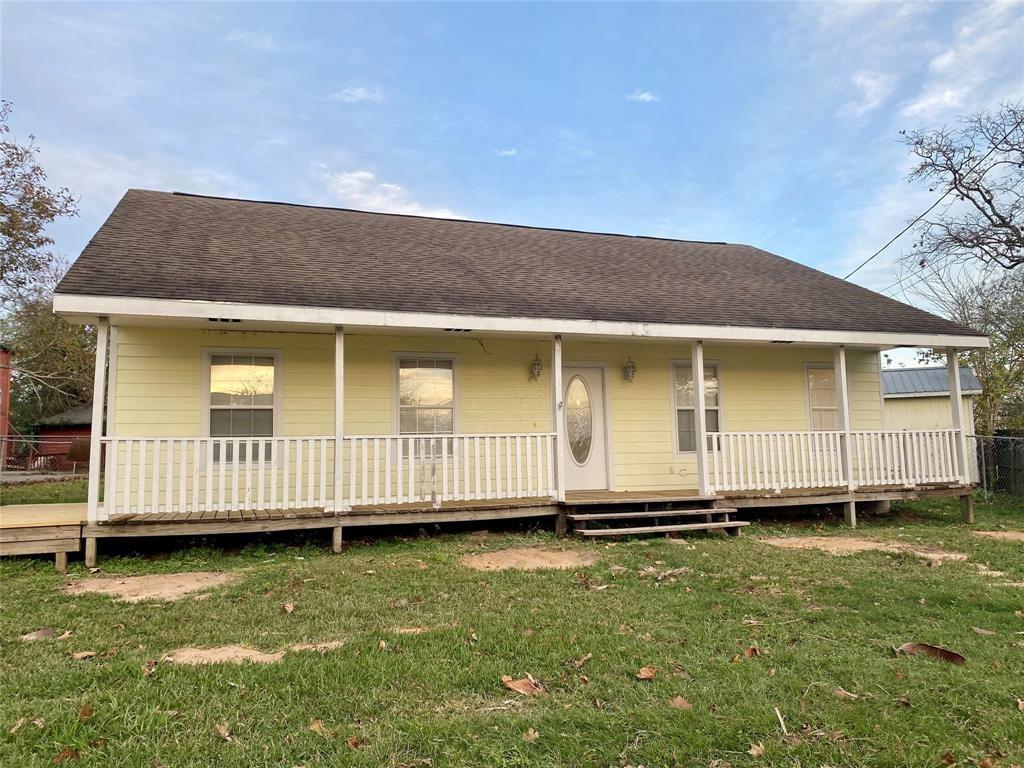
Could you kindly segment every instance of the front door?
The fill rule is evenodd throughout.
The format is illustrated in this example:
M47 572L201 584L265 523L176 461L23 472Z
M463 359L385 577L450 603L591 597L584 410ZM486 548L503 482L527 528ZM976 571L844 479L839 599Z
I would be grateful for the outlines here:
M596 367L564 367L563 372L564 392L565 444L563 462L567 490L595 490L608 488L603 379L603 369Z

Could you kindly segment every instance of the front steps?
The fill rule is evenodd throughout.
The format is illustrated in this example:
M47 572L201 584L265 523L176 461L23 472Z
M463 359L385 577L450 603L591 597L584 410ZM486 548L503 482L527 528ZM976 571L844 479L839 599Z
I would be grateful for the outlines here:
M596 501L568 505L567 519L571 523L574 534L587 537L600 537L702 531L722 531L731 535L739 535L740 529L747 526L749 522L730 519L730 515L737 513L735 508L718 507L714 497L684 497L679 499L635 500Z

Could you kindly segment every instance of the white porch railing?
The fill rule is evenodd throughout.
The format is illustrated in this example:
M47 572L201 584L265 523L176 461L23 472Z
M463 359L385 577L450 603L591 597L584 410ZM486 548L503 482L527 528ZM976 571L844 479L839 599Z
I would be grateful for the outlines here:
M105 482L96 520L105 520L115 515L213 514L225 512L291 510L307 508L342 509L358 505L408 503L555 496L554 433L513 434L348 436L343 439L340 505L335 497L335 438L327 436L259 438L101 438Z
M958 429L885 431L852 431L848 447L846 433L839 431L790 432L735 432L709 433L709 485L716 492L743 491L764 491L779 492L789 489L840 488L864 486L912 486L925 483L945 483L968 482L960 473L957 461L957 441L963 438ZM851 484L845 474L843 451L850 450Z

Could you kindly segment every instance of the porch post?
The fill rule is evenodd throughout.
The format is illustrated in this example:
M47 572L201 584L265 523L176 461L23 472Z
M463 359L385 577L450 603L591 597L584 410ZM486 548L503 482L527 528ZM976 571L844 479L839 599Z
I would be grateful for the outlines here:
M344 331L342 326L336 326L335 331L335 352L334 371L335 393L335 419L334 484L334 512L347 511L344 502L343 476L344 460Z
M957 469L957 476L960 482L965 485L969 483L965 427L963 420L962 401L962 390L959 372L958 352L957 348L949 348L947 352L948 387L950 395L952 426L956 431L954 452ZM961 496L961 504L963 519L969 523L973 523L973 498L969 495Z
M563 414L562 351L562 335L555 335L553 339L552 352L552 416L555 435L554 453L552 458L556 479L556 501L565 501L565 476L563 464L564 454L565 428Z
M102 455L102 446L101 439L104 433L104 420L106 393L107 365L107 352L109 329L109 318L100 316L97 327L96 349L90 441L90 457L88 485L87 521L92 524L98 521L99 492Z
M841 460L848 490L852 493L856 487L853 471L853 450L846 353L845 345L836 345L834 349L834 373L836 392L838 430L842 432L841 439ZM856 528L856 514L855 503L852 499L844 504L844 516L849 527Z
M696 455L698 479L698 495L703 496L710 495L707 467L708 463L708 452L706 420L704 363L703 344L702 340L695 340L691 348L691 365L694 384L694 403Z

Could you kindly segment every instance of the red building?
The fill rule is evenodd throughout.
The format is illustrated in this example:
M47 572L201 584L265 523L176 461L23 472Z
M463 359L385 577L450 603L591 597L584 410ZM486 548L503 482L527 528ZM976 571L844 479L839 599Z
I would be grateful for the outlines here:
M88 452L91 429L92 404L84 404L42 420L35 425L36 440L32 450L31 468L63 471L82 470L88 463Z

